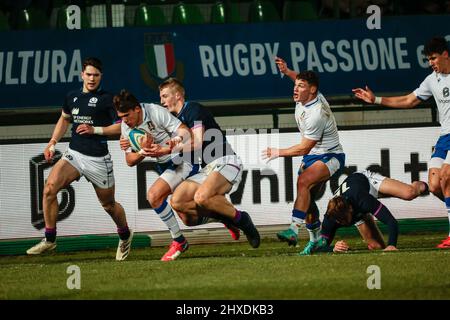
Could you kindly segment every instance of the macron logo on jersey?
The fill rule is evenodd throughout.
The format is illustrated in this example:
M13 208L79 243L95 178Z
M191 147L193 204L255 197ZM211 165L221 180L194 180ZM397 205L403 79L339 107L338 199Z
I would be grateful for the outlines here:
M78 98L76 97L74 97L73 100L73 102L76 102Z
M72 115L78 115L79 112L79 108L73 108L72 111Z

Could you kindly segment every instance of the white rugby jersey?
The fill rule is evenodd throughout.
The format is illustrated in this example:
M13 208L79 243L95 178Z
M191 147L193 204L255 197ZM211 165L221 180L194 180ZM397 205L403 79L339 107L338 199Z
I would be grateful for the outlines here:
M150 103L140 103L143 111L143 122L136 128L142 129L153 136L155 143L164 146L168 146L165 144L172 136L172 135L178 128L181 124L181 121L174 116L165 108L156 104ZM131 128L122 121L121 126L121 135L128 138L130 131L134 128ZM157 162L162 163L166 162L172 158L170 154L155 158ZM132 152L131 147L125 151L128 152Z
M340 143L335 119L330 107L324 96L320 92L317 97L313 100L304 105L301 103L296 103L295 117L301 136L311 140L317 141L316 145L310 150L309 155L317 155L329 153L343 153L343 149Z
M439 121L441 125L440 135L442 136L450 133L450 74L445 74L433 72L428 76L425 79L420 85L414 92L417 98L424 101L428 99L433 96L436 102L438 108L439 114Z

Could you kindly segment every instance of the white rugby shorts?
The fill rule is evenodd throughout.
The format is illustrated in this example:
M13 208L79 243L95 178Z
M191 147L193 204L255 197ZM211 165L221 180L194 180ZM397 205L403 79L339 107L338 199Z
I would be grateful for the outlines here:
M183 161L180 165L174 165L168 168L161 174L159 178L163 179L170 187L173 192L178 185L192 174L197 173L198 166L193 166L191 163Z
M66 161L70 163L73 167L77 169L81 176L83 176L90 182L95 186L102 189L107 189L112 187L115 183L113 169L113 163L110 154L100 157L94 157L85 155L72 149L68 148L63 154L61 159Z
M360 173L366 176L368 179L370 187L369 193L376 198L378 198L378 192L383 180L387 178L386 177L381 175L381 174L367 170L364 170L360 172Z
M229 193L233 193L238 187L242 177L243 169L243 165L241 160L239 156L235 155L229 155L217 159L213 161L203 168L196 174L188 178L187 180L193 181L199 184L203 183L211 172L219 172L226 180L232 184L232 187Z

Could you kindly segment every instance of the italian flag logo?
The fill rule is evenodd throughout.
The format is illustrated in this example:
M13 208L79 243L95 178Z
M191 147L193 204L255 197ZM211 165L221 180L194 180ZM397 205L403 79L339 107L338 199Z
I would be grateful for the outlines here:
M161 44L154 44L145 46L145 56L147 65L151 74L156 77L162 79L166 79L174 72L175 68L175 60L173 43L163 43Z

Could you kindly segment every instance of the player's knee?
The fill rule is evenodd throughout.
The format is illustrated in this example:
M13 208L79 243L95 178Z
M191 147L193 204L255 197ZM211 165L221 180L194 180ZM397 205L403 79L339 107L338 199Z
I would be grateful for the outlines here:
M402 195L403 200L405 200L409 201L415 199L418 195L416 193L415 189L411 186L412 187L408 187L403 193L403 197Z
M54 198L56 197L59 190L56 187L54 183L48 182L47 182L44 188L43 192L44 198L50 199L48 198Z
M104 209L108 214L112 214L114 211L115 205L115 201L108 201L110 202L102 203L103 210Z
M152 209L153 208L157 208L161 206L163 202L163 197L161 197L161 195L156 192L149 191L147 194L147 199Z
M184 203L183 199L180 195L176 194L173 194L169 201L169 205L176 211L182 211L184 207L183 204ZM181 219L181 216L180 217Z
M199 191L196 192L194 196L194 201L198 206L203 207L208 207L209 200L209 196L205 193L199 190Z
M432 180L434 181L429 181L428 187L429 185L429 191L434 194L436 195L441 193L441 187L439 181L436 181Z

